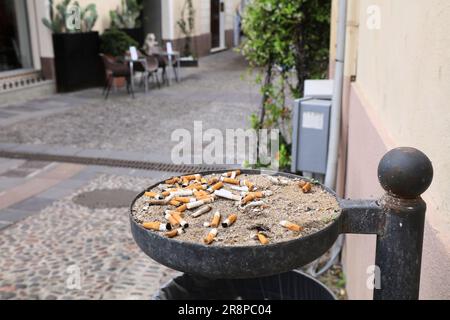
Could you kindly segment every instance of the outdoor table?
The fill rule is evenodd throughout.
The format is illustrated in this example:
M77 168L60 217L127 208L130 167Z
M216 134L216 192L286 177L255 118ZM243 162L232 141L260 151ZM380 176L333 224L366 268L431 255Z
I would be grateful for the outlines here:
M179 82L180 80L180 74L181 70L180 65L180 52L176 51L169 52L165 51L159 51L154 54L156 55L168 57L169 66L173 71L176 81ZM176 69L177 67L177 71L176 73L174 67L173 62L173 57L176 57L177 64ZM171 80L169 76L168 77L168 82L169 86L171 84Z
M134 76L133 78L134 70L134 63L139 63L143 65L145 71L144 72L144 76L146 80L145 83L145 93L149 92L148 91L148 83L147 78L148 80L148 70L147 59L144 57L138 57L140 58L134 60L129 56L125 56L125 61L129 63L131 77L130 75L131 88L134 93Z

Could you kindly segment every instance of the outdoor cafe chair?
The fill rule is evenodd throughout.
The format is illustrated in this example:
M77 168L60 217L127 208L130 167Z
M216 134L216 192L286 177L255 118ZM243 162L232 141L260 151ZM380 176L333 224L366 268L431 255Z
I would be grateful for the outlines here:
M106 74L106 80L105 85L103 91L103 95L105 96L105 100L108 99L109 94L115 78L125 78L127 83L127 91L134 99L134 93L133 89L131 85L131 73L129 68L127 64L120 63L113 57L104 54L100 54L105 68Z

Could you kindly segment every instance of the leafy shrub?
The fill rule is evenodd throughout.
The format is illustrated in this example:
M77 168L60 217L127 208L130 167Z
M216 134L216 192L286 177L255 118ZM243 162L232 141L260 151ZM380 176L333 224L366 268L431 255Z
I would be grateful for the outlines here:
M129 47L132 46L138 47L138 43L124 32L114 28L105 31L101 37L101 52L116 57L124 55L127 50L129 50Z

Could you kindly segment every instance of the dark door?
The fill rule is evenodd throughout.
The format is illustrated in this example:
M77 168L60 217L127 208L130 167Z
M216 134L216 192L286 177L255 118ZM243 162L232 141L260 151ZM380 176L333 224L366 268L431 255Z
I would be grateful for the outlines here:
M216 48L220 46L220 0L211 0L211 46L212 48Z
M143 12L143 16L144 38L149 33L155 34L157 41L162 45L161 41L162 37L162 25L161 16L162 4L161 0L146 0L142 2L144 6Z

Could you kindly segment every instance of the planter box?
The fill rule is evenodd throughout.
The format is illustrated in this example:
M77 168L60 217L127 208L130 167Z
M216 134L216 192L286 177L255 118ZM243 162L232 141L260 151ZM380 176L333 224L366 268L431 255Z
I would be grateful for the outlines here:
M69 33L53 34L53 42L55 58L55 68L57 88L57 92L68 92L93 87L101 86L104 82L104 73L102 63L99 55L100 41L98 32L88 32L86 33Z
M180 66L183 67L198 67L199 65L199 61L197 59L190 57L181 57L180 60Z

